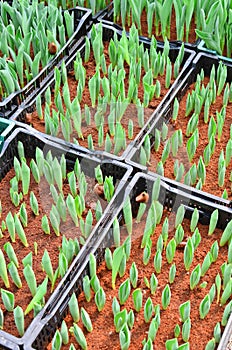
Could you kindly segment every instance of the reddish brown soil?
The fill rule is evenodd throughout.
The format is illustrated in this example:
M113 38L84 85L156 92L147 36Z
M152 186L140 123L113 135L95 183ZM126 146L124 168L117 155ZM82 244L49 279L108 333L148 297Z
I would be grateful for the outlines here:
M174 283L170 285L171 291L171 302L166 311L163 310L161 305L161 324L154 342L154 349L159 350L165 349L165 341L174 337L174 329L177 323L181 326L181 322L179 314L179 305L190 299L191 305L191 321L190 348L193 350L203 350L208 342L213 336L213 331L214 327L221 319L224 307L217 304L215 299L211 306L210 311L204 320L200 320L199 313L199 306L201 301L209 291L221 266L227 259L227 246L220 248L218 258L216 262L212 264L205 276L201 278L199 285L192 292L189 287L189 282L190 274L193 269L199 263L201 264L206 254L216 239L219 242L221 234L221 230L215 230L212 236L208 236L208 227L198 224L202 239L200 244L196 250L194 255L194 259L189 272L186 272L183 261L183 257L184 245L178 245L173 262L176 264L176 275ZM85 330L81 320L78 324L84 332L88 345L88 349L120 349L119 340L119 336L115 331L113 320L112 305L112 301L114 296L118 297L118 289L120 285L125 279L129 277L129 272L132 262L135 262L138 270L138 287L143 289L143 306L149 296L151 297L154 306L161 303L161 298L162 290L168 282L168 277L170 266L167 262L165 252L162 253L162 269L160 274L156 274L158 281L158 287L155 295L151 295L150 291L146 286L144 282L144 277L150 278L151 274L155 272L153 262L154 256L156 252L156 243L162 228L162 222L165 216L169 215L169 236L168 240L172 238L175 232L174 225L174 215L166 212L164 212L163 218L152 236L152 253L148 265L143 265L143 251L140 249L141 239L144 227L144 220L138 224L134 223L132 237L132 243L131 254L127 266L125 275L121 278L118 275L116 283L116 289L112 291L111 280L111 271L107 270L104 261L97 270L97 275L106 294L106 303L104 309L99 313L94 302L94 293L91 302L86 302L83 292L78 296L79 307L84 307L90 316L93 326L93 330L90 334ZM129 348L135 350L142 349L142 340L147 337L149 325L144 322L143 307L139 313L135 312L135 322L131 332L131 343ZM183 241L184 243L191 234L189 227L189 222L186 218L183 223L185 234ZM121 311L125 306L127 310L134 310L131 294L125 305L121 306ZM69 313L65 319L68 328L72 326L72 319ZM74 337L70 335L70 341L75 345L76 349L80 349ZM208 283L205 289L199 286L204 281ZM180 335L178 339L179 345L183 343ZM62 350L68 349L68 345L63 345ZM121 233L126 232L121 228ZM51 350L51 344L47 349Z
M203 152L208 142L208 124L204 123L203 113L204 109L203 107L199 119L198 129L199 131L199 144L194 157L191 163L189 162L186 150L186 145L189 137L185 136L188 122L191 115L185 117L187 94L195 88L193 83L188 89L185 95L182 99L179 106L179 113L176 122L170 121L169 126L169 138L175 130L182 129L183 137L183 147L179 149L177 157L174 157L171 153L167 161L164 166L164 175L172 179L175 179L173 172L174 163L176 159L183 163L185 168L185 172L182 178L182 183L184 180L184 176L194 162L197 165L201 155L203 159ZM224 154L225 156L226 145L230 137L230 126L232 123L232 103L228 103L226 110L226 116L221 139L218 141L216 135L216 144L215 151L211 158L209 165L206 168L206 181L202 188L205 191L218 196L221 196L225 188L228 193L228 198L232 200L231 183L229 180L232 169L232 161L226 169L225 181L223 187L219 187L218 182L218 161L221 150L224 150ZM150 170L155 171L156 169L157 162L161 160L162 152L165 144L161 141L161 146L158 152L152 151L150 166ZM220 111L222 107L223 95L223 91L222 94L217 98L215 103L211 107L209 116L214 116L215 121L217 120L216 115L216 111ZM209 80L205 77L205 83Z
M32 298L31 294L23 274L23 267L22 260L28 253L32 252L33 258L33 269L36 275L37 285L41 284L47 274L42 271L41 260L46 248L51 259L54 272L58 265L59 250L61 246L63 234L68 239L78 238L81 235L80 228L75 226L68 214L66 223L61 222L60 231L60 236L57 237L50 224L51 234L47 235L41 230L41 217L45 214L49 217L49 213L53 200L46 181L42 178L38 187L31 175L31 180L29 193L33 191L38 201L39 207L39 216L35 216L30 208L29 195L25 195L24 198L28 215L28 226L24 229L28 241L29 247L24 247L16 234L16 242L12 244L19 261L19 267L18 271L23 285L19 290L14 284L9 275L10 285L9 290L14 293L15 301L15 307L19 305L25 310ZM10 210L13 214L19 212L19 207L15 208L10 200L9 191L9 181L15 174L12 168L0 183L0 195L2 206L2 212L1 219L5 221L6 215ZM98 197L93 190L95 182L93 179L86 177L88 188L86 196L86 209L82 216L84 220L89 209L92 209L93 219L93 228L96 223L95 212L95 203L99 198L104 211L106 202ZM4 330L13 335L18 336L18 332L15 326L14 321L13 312L7 312L0 297L0 307L4 313ZM11 241L7 229L3 234L3 238L0 239L0 247L4 253L7 265L9 261L3 247L6 242ZM33 318L33 310L25 318L25 330L29 325ZM66 198L69 191L69 186L66 180L63 186L63 192ZM47 301L51 293L51 285L49 281L45 300ZM0 279L0 288L6 289L2 279ZM35 252L34 243L37 243L37 255ZM21 190L21 184L19 184L19 190ZM60 281L60 277L56 284Z
M195 31L196 27L195 23L193 18L191 22L188 41L187 39L186 41L186 33L184 28L184 34L183 41L187 42L191 44L194 44L197 40ZM173 8L172 13L170 25L170 38L167 39L171 41L177 40L175 13L174 9ZM149 37L148 36L147 15L145 10L143 10L141 18L141 31L140 35L147 37ZM159 35L156 34L156 29L154 23L154 17L153 20L153 26L152 35L154 35L156 39L160 41L164 41L164 39L161 34L161 26L160 24L159 31ZM127 23L125 29L128 31L130 27ZM122 23L121 18L118 23L118 24L122 25Z
M92 113L92 122L90 126L86 125L85 121L82 122L82 131L84 139L79 138L75 131L71 136L71 140L73 140L73 137L77 139L80 145L88 148L87 138L90 133L92 135L94 148L97 149L104 149L104 146L99 148L98 143L98 133L93 119L94 113ZM85 104L91 107L91 102L90 95L88 87L88 80L95 74L96 70L96 66L94 58L92 51L89 62L83 64L86 70L86 84L81 102L81 107L83 111ZM134 129L134 135L133 137L134 139L141 129L140 129L137 118L137 113L136 106L131 103L128 107L126 111L121 120L121 124L122 124L126 132L127 138L127 145L130 141L128 138L128 123L129 119L133 119ZM148 107L144 111L144 117L145 123L168 91L165 87L165 76L158 76L161 86L161 93L159 98L153 98ZM39 120L38 116L36 111L31 114L27 116L27 122L31 124L36 129L43 132L45 131L44 121ZM71 102L76 96L77 82L74 76L74 72L70 71L68 75L68 80ZM143 102L143 90L142 77L146 73L142 70L141 81L138 91L138 98ZM126 74L125 83L125 91L127 95L128 89L128 85L129 67L127 64L125 67ZM106 60L107 68L110 63L108 52L108 43L109 42L105 43L104 53ZM105 116L106 120L104 127L104 140L108 131L108 127L107 116ZM51 108L56 109L54 102L53 93L52 95L52 104ZM57 137L63 138L61 129ZM91 108L92 112L95 111ZM173 78L171 82L173 84Z

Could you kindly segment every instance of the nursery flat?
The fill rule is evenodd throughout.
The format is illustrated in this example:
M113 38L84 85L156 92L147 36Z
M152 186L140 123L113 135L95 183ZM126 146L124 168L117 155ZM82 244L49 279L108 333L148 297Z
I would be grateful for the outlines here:
M196 209L191 220L183 219L183 206L178 207L177 214L166 210L162 211L158 204L156 214L157 224L153 223L149 226L149 217L154 209L150 208L142 217L133 220L131 235L127 236L129 224L129 219L120 229L121 244L118 248L118 258L120 262L117 272L116 284L113 283L113 267L116 262L113 249L106 248L105 255L105 261L100 264L95 271L93 257L90 257L90 280L85 276L83 283L84 292L77 296L77 304L74 310L70 300L70 312L63 321L61 330L55 334L52 342L46 349L56 349L59 343L62 349L68 349L71 343L74 349L79 348L78 342L82 339L81 345L86 339L86 349L108 349L110 344L111 349L145 349L148 345L153 349L170 349L170 342L186 349L197 349L204 350L208 342L214 337L218 343L224 328L220 323L225 316L225 306L231 304L230 296L225 304L222 297L223 274L228 265L227 260L231 261L226 243L222 245L222 230L216 229L212 219L209 226L198 223ZM89 319L80 317L76 320L77 308L87 312ZM102 287L104 297L103 308L99 310L100 297L97 295ZM202 306L208 297L211 305L207 310ZM124 256L119 253L120 247L124 247ZM196 282L196 272L200 268L200 275ZM78 336L76 330L82 329L83 334ZM87 330L87 324L92 325L92 329ZM116 228L114 238L118 237ZM62 346L62 339L66 339ZM192 253L187 250L192 248ZM151 226L155 228L153 232Z
M173 52L169 55L170 48L167 40L163 48L156 48L156 41L152 40L148 50L139 40L138 33L135 28L131 29L129 38L124 32L118 40L115 32L112 31L113 38L107 42L102 42L103 34L109 29L99 26L93 28L90 35L90 40L86 38L85 51L83 57L78 53L73 62L74 69L70 72L66 72L66 68L62 66L61 73L55 69L55 91L49 87L45 93L45 105L41 105L41 96L37 96L36 103L37 110L31 114L27 114L26 121L39 130L63 138L67 141L74 142L93 150L102 150L119 155L125 150L127 144L135 138L155 109L159 104L181 70L185 55L183 46ZM132 51L136 53L135 58L131 56ZM186 57L191 54L190 50Z
M72 261L100 218L108 202L93 190L96 183L95 179L87 176L82 172L77 158L75 165L75 170L69 171L68 164L66 173L66 161L63 156L60 161L50 155L47 159L41 158L42 152L37 152L36 161L28 159L27 166L23 158L20 163L15 157L15 167L9 171L0 184L1 212L1 237L0 241L1 253L1 278L0 283L1 291L9 291L13 300L13 309L9 309L2 295L0 303L1 317L1 328L13 335L22 336L27 327L44 304L43 297L37 297L37 301L33 301L33 308L27 311L27 307L36 293L36 287L41 286L43 281L47 281L43 295L47 301L58 282L64 275ZM21 315L20 330L15 327L13 310L17 305L24 311ZM36 307L35 302L37 306L37 312L29 311Z

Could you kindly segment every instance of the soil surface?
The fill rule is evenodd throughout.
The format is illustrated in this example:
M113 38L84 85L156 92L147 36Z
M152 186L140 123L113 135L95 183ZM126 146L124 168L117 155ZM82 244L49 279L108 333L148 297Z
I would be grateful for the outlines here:
M195 88L195 84L191 84L180 102L178 116L176 122L170 120L168 124L169 131L167 136L170 137L176 130L181 129L183 136L183 147L180 147L176 157L174 157L171 152L164 166L164 175L169 178L175 179L174 172L174 164L177 159L184 164L185 171L180 182L184 182L184 177L186 173L194 163L197 165L201 155L204 160L203 153L205 148L209 142L208 139L208 129L209 123L204 123L204 105L199 117L198 129L199 133L199 143L196 152L192 161L190 163L189 161L186 149L186 145L189 138L186 135L187 126L192 113L187 117L185 116L187 95ZM223 150L225 155L227 142L230 140L230 129L232 122L232 103L228 103L226 110L226 115L221 138L219 142L216 134L215 141L216 139L216 145L215 150L211 158L208 166L206 166L206 179L205 183L202 187L203 192L204 191L221 197L226 188L228 195L228 199L232 200L232 193L230 177L232 169L232 159L230 162L226 170L224 185L219 188L218 181L218 162L221 151ZM162 142L157 153L153 148L152 151L149 169L155 172L157 164L161 159L162 154L166 141ZM217 118L216 113L221 111L223 98L224 89L221 94L211 106L209 114L209 120L212 115L217 123ZM207 76L204 81L206 85L208 82Z
M24 229L28 243L28 247L24 246L16 234L16 242L11 242L10 236L7 230L3 232L3 236L0 240L0 247L3 252L7 264L10 262L4 250L4 244L10 241L18 258L19 264L18 272L22 282L22 288L18 289L14 284L9 274L10 288L6 288L1 278L0 281L0 288L6 289L10 291L14 294L15 302L15 306L20 305L24 311L31 300L32 296L23 274L23 268L22 259L32 251L32 267L36 275L37 285L41 284L46 276L46 274L42 269L41 262L45 249L48 251L54 271L57 269L58 265L59 252L62 245L62 239L64 235L68 239L79 239L81 235L80 227L76 227L68 214L66 223L61 220L60 231L60 236L56 235L50 223L50 234L45 234L41 227L41 220L44 213L49 217L49 213L54 202L46 180L42 178L39 185L35 183L32 174L31 176L29 194L23 196L23 202L25 202L28 216L28 226ZM19 212L20 206L16 208L12 203L10 198L9 191L10 187L9 182L15 175L14 169L11 169L3 179L0 185L0 195L2 206L1 220L5 220L7 214L10 210L13 215ZM103 210L106 206L106 201L100 198L94 191L95 180L86 176L87 188L87 193L85 199L85 204L86 208L83 214L84 222L89 208L92 212L93 216L93 228L96 223L95 210L96 200L100 200ZM3 330L15 336L19 336L18 332L15 326L13 312L7 312L0 297L0 307L4 314L4 325ZM30 191L33 191L37 199L39 207L39 215L35 216L30 207ZM25 318L25 331L34 318L32 310ZM65 199L70 191L68 181L64 179L63 188ZM50 282L48 282L47 293L44 300L47 301L52 292ZM62 278L58 277L55 287ZM19 183L19 191L21 191L21 183ZM77 192L78 190L78 182L77 184Z
M189 225L189 221L185 218L182 224L185 232L183 240L177 247L173 262L176 266L176 276L173 284L170 284L171 294L171 302L166 310L162 310L161 297L162 292L169 279L169 272L171 264L167 263L165 249L162 253L162 268L159 274L155 272L153 260L156 252L156 248L157 240L162 230L162 224L165 217L169 216L169 226L168 243L175 233L174 222L175 218L175 214L164 211L161 222L156 228L151 238L152 242L151 255L148 265L143 265L143 251L140 247L145 223L145 218L143 218L141 223L133 223L131 254L126 266L126 271L123 277L117 277L115 290L112 289L111 282L111 272L106 267L105 262L101 263L97 270L97 275L106 295L106 303L104 309L99 313L94 301L94 294L92 291L92 298L90 302L86 302L83 291L78 297L79 308L84 307L88 313L92 322L93 328L92 332L88 333L84 327L81 320L78 323L85 335L89 349L120 349L119 340L119 335L115 330L112 308L113 297L118 297L118 289L121 283L129 277L129 273L132 263L135 262L138 270L138 282L137 287L142 289L143 295L143 306L148 297L151 297L154 307L159 304L161 308L161 324L159 328L153 344L155 350L161 350L165 349L165 343L167 339L174 338L174 329L177 324L182 327L179 311L179 306L190 299L191 307L191 331L189 340L191 350L204 350L207 343L213 336L213 330L217 322L221 321L224 307L217 303L215 298L211 305L210 311L202 321L199 315L199 306L201 301L208 292L214 283L216 275L220 272L220 267L227 259L228 250L226 246L220 247L217 260L210 267L195 289L191 291L189 285L190 274L197 264L202 263L206 254L212 245L216 240L219 242L222 232L217 228L211 236L208 235L208 226L204 226L199 223L197 226L201 235L201 242L195 251L193 261L189 272L186 271L184 266L183 259L184 248L188 237L192 235ZM143 313L143 307L140 312L135 312L132 297L133 288L131 284L131 293L128 299L121 309L126 308L128 312L133 309L135 317L134 325L131 331L131 341L129 349L137 350L143 348L142 342L147 336L150 323L145 323ZM152 273L154 273L158 279L158 286L155 294L152 295L149 288L145 285L144 278L150 279ZM69 329L73 323L71 315L69 313L64 319ZM74 344L76 349L80 349L73 335L70 335L69 341ZM179 345L184 343L180 334L178 341ZM125 227L121 227L121 238L125 231ZM69 349L69 345L62 345L62 349ZM200 286L202 282L205 282L206 286ZM51 344L46 348L51 350Z

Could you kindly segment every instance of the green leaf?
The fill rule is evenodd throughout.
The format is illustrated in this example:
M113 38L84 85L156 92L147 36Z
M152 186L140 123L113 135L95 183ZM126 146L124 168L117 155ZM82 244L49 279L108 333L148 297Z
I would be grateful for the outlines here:
M52 340L52 350L60 350L62 345L62 337L59 330L57 329Z
M25 163L27 162L22 162L22 187L23 193L24 195L28 194L30 182L30 167Z
M95 302L97 306L99 312L103 310L106 300L106 296L104 291L102 287L100 287L97 291L95 295Z
M53 281L54 274L53 269L51 262L51 260L48 252L46 248L44 251L44 253L42 258L42 262L41 262L43 270L45 271L48 277L51 282Z
M149 297L148 297L144 306L144 319L146 323L149 323L153 315L153 306L152 299Z
M191 237L189 237L186 245L184 249L184 263L186 271L189 271L190 268L193 260L194 254L194 248Z
M174 238L172 238L169 242L166 248L166 257L169 264L171 264L174 258L176 250L176 242Z
M192 231L193 233L198 223L199 217L199 212L197 208L195 208L192 214L190 226L191 233Z
M132 211L131 204L129 196L128 196L125 201L124 203L123 210L124 217L127 230L128 234L132 234Z
M27 241L27 238L22 225L17 215L16 214L14 215L15 227L16 231L21 241L25 247L28 247L29 245Z
M78 302L77 298L75 293L73 293L68 303L69 309L72 316L74 322L78 322L80 319L80 314Z
M102 185L104 181L103 179L103 175L100 165L98 165L95 169L95 177L97 181L100 185Z
M23 310L18 304L14 310L14 318L15 324L17 328L19 335L22 337L24 333L24 315Z
M130 342L130 333L127 323L125 323L122 327L119 332L119 336L121 349L125 349L125 350L129 348Z
M26 264L26 265L23 270L23 273L26 280L28 286L33 297L35 296L37 289L37 284L35 274L32 268L29 264Z
M6 242L4 245L4 249L9 259L9 260L13 262L18 269L19 265L17 257L13 247L10 242ZM2 266L2 264L0 261L0 266Z
M130 269L130 280L133 287L134 288L138 287L137 286L138 276L138 272L135 262L133 262Z
M226 285L226 286L222 294L220 301L221 305L224 305L231 296L232 294L232 278L230 278L230 279Z
M6 263L4 256L4 255L1 249L0 250L0 276L2 279L6 288L9 288L10 286L8 276L7 270Z
M41 222L41 227L44 233L46 234L50 234L50 228L48 219L46 214L44 215L43 216Z
M184 342L188 342L190 336L191 324L191 320L189 316L185 321L182 327L182 338Z
M50 211L50 216L49 214L51 224L54 231L57 237L58 236L60 235L60 216L55 206L53 205L52 204L52 209Z
M178 225L181 224L182 224L182 222L184 218L185 212L185 208L183 204L181 204L178 208L177 213L176 211L175 226L176 229Z
M205 318L208 313L210 309L211 304L210 301L209 294L207 294L203 299L200 304L199 308L200 318L203 319Z
M224 246L229 240L230 242L230 240L232 236L232 220L230 220L227 225L223 232L222 236L221 237L219 245L222 246Z
M88 332L91 332L93 329L92 323L88 313L87 312L82 306L81 309L81 319L85 328L86 328Z
M16 266L15 266L14 262L10 262L8 265L8 269L12 279L15 285L19 288L23 287L22 286L22 283Z
M163 309L164 310L166 310L169 304L170 304L171 296L171 292L170 288L168 284L167 283L162 292L161 300Z
M121 311L120 312L120 307L118 312L117 313L115 308L114 318L114 323L116 332L118 333L124 324L126 323L127 319L127 311L128 310L124 309ZM116 300L118 299L113 299Z
M79 326L75 323L74 322L72 329L74 335L76 340L83 350L87 350L87 343L83 332Z
M39 208L37 199L33 191L31 191L30 194L30 205L32 210L34 214L34 215L38 216L39 214Z
M130 284L130 278L128 278L120 285L118 293L119 299L121 305L124 305L128 298L130 294L131 289Z
M36 293L31 301L27 307L24 313L24 315L26 315L34 308L35 304L40 303L43 298L45 295L47 291L47 289L48 277L46 277L43 282L39 285L37 290Z
M201 274L201 267L199 263L193 270L190 276L190 289L192 290L196 287L200 280Z
M118 271L119 271L119 267L123 258L124 252L124 248L125 247L121 246L115 249L113 253L112 271L112 288L115 289L115 283Z
M9 211L6 217L6 225L12 242L15 242L15 224L13 216L11 212Z
M187 301L183 303L179 306L179 314L180 312L181 321L184 323L190 316L190 308L191 310L190 300Z
M25 228L26 226L27 228L28 218L26 208L26 204L23 202L21 205L19 213L20 220Z
M5 89L7 96L14 92L15 90L15 82L9 70L7 69L1 69L0 72L0 83L1 81Z
M2 301L7 311L11 312L12 310L13 312L14 306L14 294L11 292L7 290L4 290L2 287L1 290L1 295Z

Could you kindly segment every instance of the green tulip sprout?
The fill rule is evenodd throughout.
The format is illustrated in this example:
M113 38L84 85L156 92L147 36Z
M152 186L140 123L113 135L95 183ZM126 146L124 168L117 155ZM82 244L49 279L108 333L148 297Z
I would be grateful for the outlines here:
M174 238L172 238L167 245L166 250L166 258L169 264L171 264L174 258L176 250L176 242Z
M200 304L199 308L200 318L203 319L205 318L208 313L210 309L210 305L211 306L209 294L207 294L203 299Z
M161 300L162 304L163 310L166 310L170 303L171 299L171 292L170 288L168 284L167 283L162 292L162 294Z
M87 350L87 344L86 339L83 332L79 326L75 323L74 323L70 330L74 335L75 338L77 342L81 347L83 350Z
M104 291L102 287L100 287L96 293L95 296L95 302L97 306L99 312L103 310L106 300L105 292Z
M24 313L24 315L26 315L34 308L35 304L40 303L47 291L47 288L48 278L46 277L43 282L39 285L37 290L33 298L29 304L28 305Z
M144 319L146 323L149 323L153 315L153 306L152 299L149 297L148 297L144 306Z
M24 268L23 273L26 280L28 286L33 297L36 295L37 287L36 277L34 272L32 268L28 263Z
M193 260L194 254L194 248L191 237L190 239L189 237L186 245L184 249L184 263L186 271L189 271L190 268Z
M24 313L21 307L18 305L17 307L16 305L16 309L15 307L13 311L14 313L14 319L18 332L20 336L23 336L24 332Z
M82 307L81 308L81 319L84 326L88 332L91 332L93 329L92 323L90 318L86 310Z
M14 305L15 301L14 294L11 292L7 290L1 288L1 295L2 301L7 311L12 312L14 309Z
M134 307L137 312L139 312L141 310L142 304L142 298L143 300L142 292L140 288L136 289L135 289L132 294L133 301L134 303Z
M121 305L123 305L126 301L128 298L130 294L131 289L130 284L130 280L129 278L127 279L120 285L118 294L119 296L119 300Z
M5 258L3 253L1 249L0 250L0 276L3 281L6 288L9 288L10 287L10 283L9 282L7 270Z
M138 278L138 272L135 262L133 262L130 269L130 280L133 287L134 288L138 287L137 286Z
M18 270L14 263L15 262L10 262L7 267L8 267L8 270L11 277L15 285L19 288L23 287L22 286L22 282L19 275Z
M74 32L74 21L73 14L69 14L69 11L64 11L64 16L61 16L58 6L53 3L51 6L48 6L34 3L32 4L17 5L15 11L12 11L13 7L8 4L3 4L2 11L6 14L2 17L0 25L2 29L3 39L1 47L2 56L0 63L1 68L0 72L1 94L1 98L6 97L13 92L21 88L38 75L40 66L45 67L53 57L52 50L57 50L66 43L64 29L66 25L68 38L70 38ZM51 13L53 13L55 21L51 24ZM24 18L23 24L18 22L18 18ZM54 34L59 26L59 34L55 35ZM54 27L54 32L50 31L52 26ZM54 43L54 48L50 47L51 43ZM37 100L37 105L39 108L39 100ZM10 61L5 58L10 56ZM40 33L39 37L36 33ZM29 51L32 47L32 52ZM17 16L15 14L16 10Z
M196 287L200 280L201 274L201 267L199 263L192 271L190 277L190 289L192 290Z
M80 318L80 314L78 302L76 297L75 293L73 293L70 299L68 304L70 312L72 316L74 322L78 322Z

